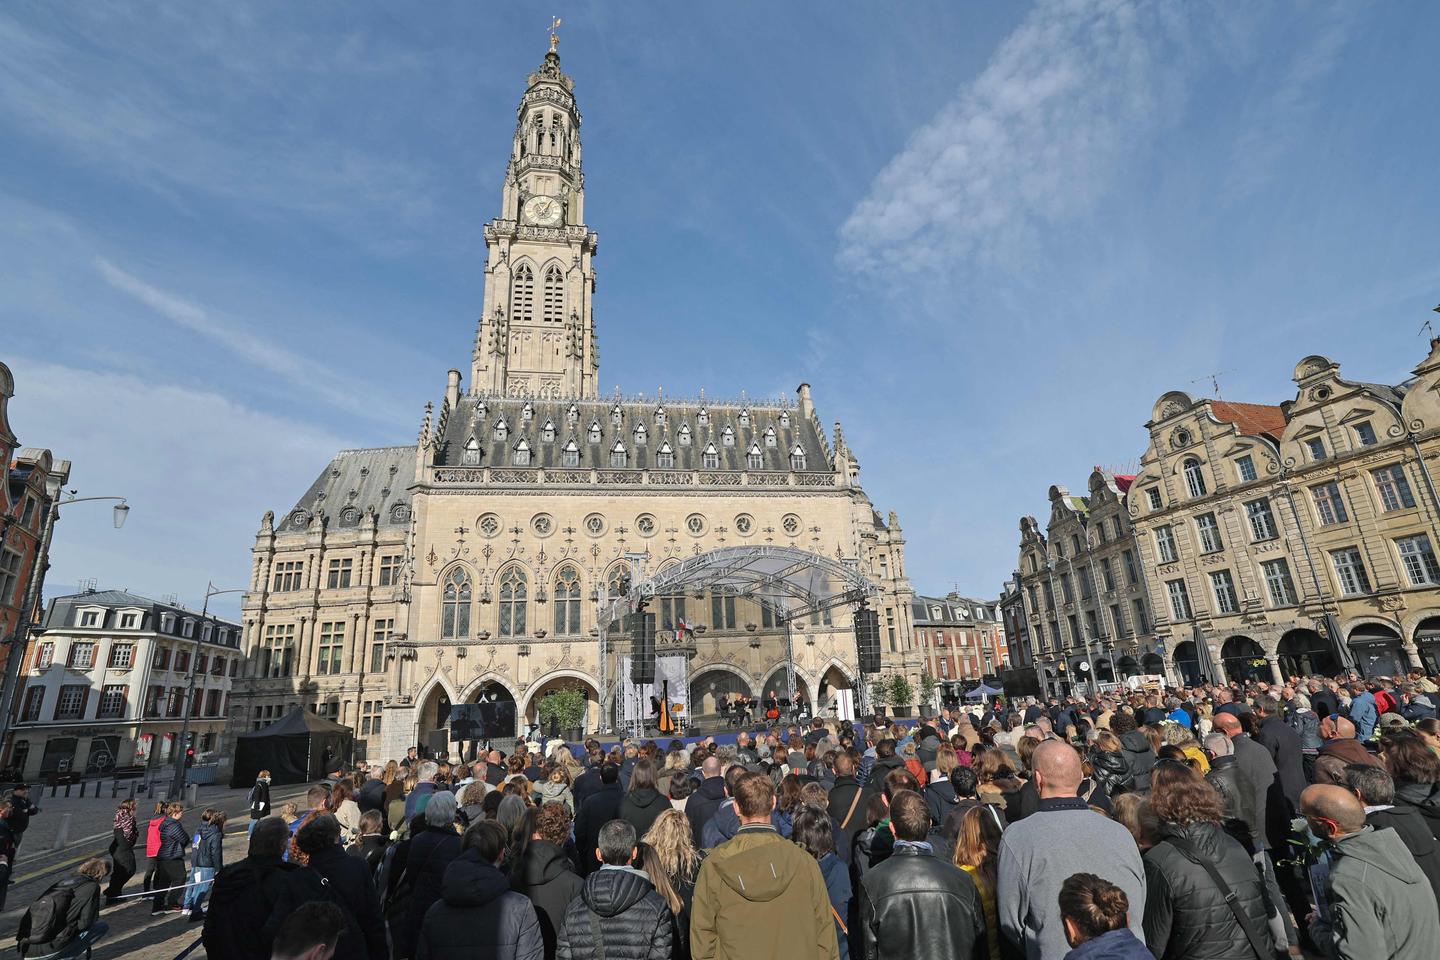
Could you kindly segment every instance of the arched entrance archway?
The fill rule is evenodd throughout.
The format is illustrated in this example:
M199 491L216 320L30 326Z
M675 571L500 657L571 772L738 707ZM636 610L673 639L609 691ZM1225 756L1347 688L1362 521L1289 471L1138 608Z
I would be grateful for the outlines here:
M772 689L778 699L788 699L786 668L782 665L772 670L761 687L761 695L762 699L769 696ZM812 704L808 685L801 674L797 670L794 675L795 691L796 697L803 700L808 704Z
M528 729L531 724L539 724L539 706L543 697L552 692L561 690L578 689L584 693L586 702L585 719L581 725L585 733L597 729L600 719L599 697L594 684L582 674L561 671L543 678L526 691L520 709L521 727ZM541 730L542 734L549 735L549 730Z
M1122 656L1117 662L1121 678L1127 678L1131 676L1135 676L1141 674L1141 669L1139 664L1134 657L1128 656Z
M1254 640L1246 636L1230 636L1221 647L1221 660L1226 677L1231 681L1242 682L1253 680L1271 680L1269 666L1265 659L1263 648Z
M469 702L478 705L479 736L486 739L518 736L518 712L514 697L505 685L496 680L486 680L470 693Z
M1401 637L1397 630L1386 624L1370 622L1352 627L1347 639L1363 674L1368 677L1386 676L1395 677L1402 675L1406 670L1405 659L1401 647Z
M1282 636L1278 648L1278 657L1282 675L1288 677L1321 675L1333 676L1340 671L1339 663L1332 649L1316 630L1302 628L1290 630Z
M1115 683L1114 671L1110 660L1105 658L1100 658L1095 661L1095 672L1098 683Z
M830 703L834 698L834 693L838 690L853 689L853 683L850 677L837 665L831 664L822 675L819 682L817 703L814 708L817 712L828 709Z
M718 701L723 696L731 703L735 702L737 695L753 696L749 683L735 672L720 667L706 667L690 679L690 708L693 716L712 716L718 714Z
M1204 682L1198 651L1195 641L1183 641L1175 646L1173 656L1175 669L1182 683L1187 686L1196 686ZM1152 658L1159 659L1158 655L1150 654L1145 657L1147 673L1157 672L1151 670ZM1163 673L1163 660L1160 667Z
M419 699L415 714L416 742L424 753L434 755L449 752L449 718L452 701L450 692L442 682L435 682Z

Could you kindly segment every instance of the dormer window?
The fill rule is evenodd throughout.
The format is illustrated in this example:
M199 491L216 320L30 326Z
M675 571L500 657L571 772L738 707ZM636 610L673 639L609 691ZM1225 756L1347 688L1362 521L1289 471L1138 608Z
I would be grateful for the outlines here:
M732 427L727 424L722 433L722 445L728 447L733 447L735 442L735 432Z
M806 455L802 446L797 443L792 450L790 456L791 470L802 471L806 469Z
M486 415L488 409L486 403L482 400L477 403L475 410L475 415L477 419L483 419Z
M1319 437L1313 437L1305 442L1308 451L1312 461L1320 461L1325 459L1327 455L1325 444L1323 438Z
M132 612L121 613L119 625L119 629L138 629L140 614Z
M528 402L522 407L521 416L522 421L527 422L533 420L534 413L532 404Z
M526 439L522 437L515 446L512 452L512 465L519 466L527 466L530 464L531 452L529 445Z
M579 449L576 442L573 438L567 442L562 452L562 466L569 467L579 467Z
M719 456L713 441L705 447L702 456L703 467L707 469L718 469L719 465Z
M555 440L556 429L552 420L547 419L541 430L541 434L543 442L551 442Z
M664 427L666 423L666 412L662 405L662 407L657 407L654 413L654 420L656 427Z
M790 425L790 419L788 411L782 411L779 417L779 424L782 429L788 429Z
M765 446L769 448L773 448L777 446L777 436L774 427L767 427L764 433L764 438Z
M683 424L676 435L680 446L690 446L692 435L688 424Z
M1157 511L1161 509L1162 505L1162 497L1158 487L1150 487L1145 490L1150 511Z
M623 442L617 440L616 444L612 448L610 454L610 466L613 468L625 468L628 464L628 454Z
M579 413L578 406L572 403L567 410L566 415L567 422L572 424L578 422Z
M668 441L664 441L657 452L656 461L656 467L663 469L672 469L674 466L674 453Z
M481 451L477 440L473 436L467 440L462 453L461 464L467 466L475 466L480 464L481 460Z
M647 429L643 422L637 424L633 432L634 440L637 446L641 446L645 445L647 436Z
M507 440L509 430L508 425L503 417L496 422L494 429L494 439L497 441L503 441Z
M748 428L750 424L750 414L747 407L747 409L742 409L738 417L739 424L743 427Z
M168 612L161 615L160 622L160 626L161 632L168 633L173 633L175 619L174 614Z
M754 470L764 469L764 458L763 453L759 445L752 442L752 444L747 453L747 469Z
M96 627L100 625L100 611L92 610L86 610L81 613L80 618L79 626L84 627Z
M699 426L703 427L707 426L709 421L707 408L702 407L697 414L697 421Z
M195 622L188 619L182 622L182 636L186 638L191 638L194 634Z
M621 406L617 404L612 408L611 415L612 424L619 426L623 421L623 412Z
M594 420L589 428L588 435L588 442L593 443L599 443L602 438L601 428L598 420Z

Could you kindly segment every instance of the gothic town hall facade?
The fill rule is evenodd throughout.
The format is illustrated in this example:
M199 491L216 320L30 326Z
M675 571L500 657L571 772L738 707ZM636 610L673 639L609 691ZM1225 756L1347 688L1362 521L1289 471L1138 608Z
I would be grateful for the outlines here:
M529 78L519 109L498 215L486 225L485 292L467 384L451 369L439 404L427 405L416 443L339 452L287 513L264 515L253 546L253 571L242 614L249 665L231 707L232 734L257 729L300 704L351 727L370 759L399 757L446 725L452 703L511 702L522 730L544 692L565 687L582 689L588 701L587 731L600 728L603 713L596 618L602 602L623 592L636 563L643 577L715 548L757 543L796 547L857 566L877 587L884 669L919 674L920 659L911 653L910 599L899 520L878 514L859 484L859 466L838 424L826 431L806 384L791 398L775 401L600 396L593 296L597 235L587 223L578 107L554 48ZM659 600L656 625L689 660L691 713L712 713L720 697L783 688L784 635L766 611L740 597L691 594ZM856 650L848 609L793 626L796 686L812 704L856 682Z

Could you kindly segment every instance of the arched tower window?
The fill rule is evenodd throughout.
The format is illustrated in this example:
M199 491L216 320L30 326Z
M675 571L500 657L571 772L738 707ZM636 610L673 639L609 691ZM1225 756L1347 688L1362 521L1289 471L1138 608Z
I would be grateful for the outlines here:
M533 271L528 263L522 263L516 269L513 280L511 312L512 319L522 322L534 321L534 305L535 285Z
M442 613L441 636L448 639L463 638L469 636L472 592L472 585L467 571L462 567L456 566L445 578L442 596Z
M1192 456L1184 461L1183 470L1189 494L1192 499L1204 496L1207 492L1205 481L1202 471L1200 461Z
M630 572L628 567L622 564L618 564L609 571L606 581L606 601L613 601L627 596L630 588Z
M564 301L563 274L558 264L551 264L545 269L543 288L543 319L548 322L560 323L563 319L564 309Z
M574 636L580 634L581 588L579 574L574 565L566 564L557 573L553 592L554 610L554 632L556 636Z
M525 635L528 591L528 579L524 571L518 566L512 566L501 576L499 590L499 635L506 637Z

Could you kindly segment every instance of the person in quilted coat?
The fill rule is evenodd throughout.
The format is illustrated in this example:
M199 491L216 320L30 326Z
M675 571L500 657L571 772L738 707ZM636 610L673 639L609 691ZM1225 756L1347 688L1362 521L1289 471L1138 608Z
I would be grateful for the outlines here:
M602 866L586 878L582 893L567 908L557 945L557 960L588 960L602 956L609 960L670 960L673 946L672 912L645 873L632 866L636 851L637 839L633 826L624 820L611 820L599 832L597 856Z
M461 854L445 868L440 899L426 911L416 943L415 960L453 960L462 956L489 960L544 960L544 943L536 910L526 895L511 891L509 878L497 867L509 848L505 830L493 821L482 821L467 829Z

